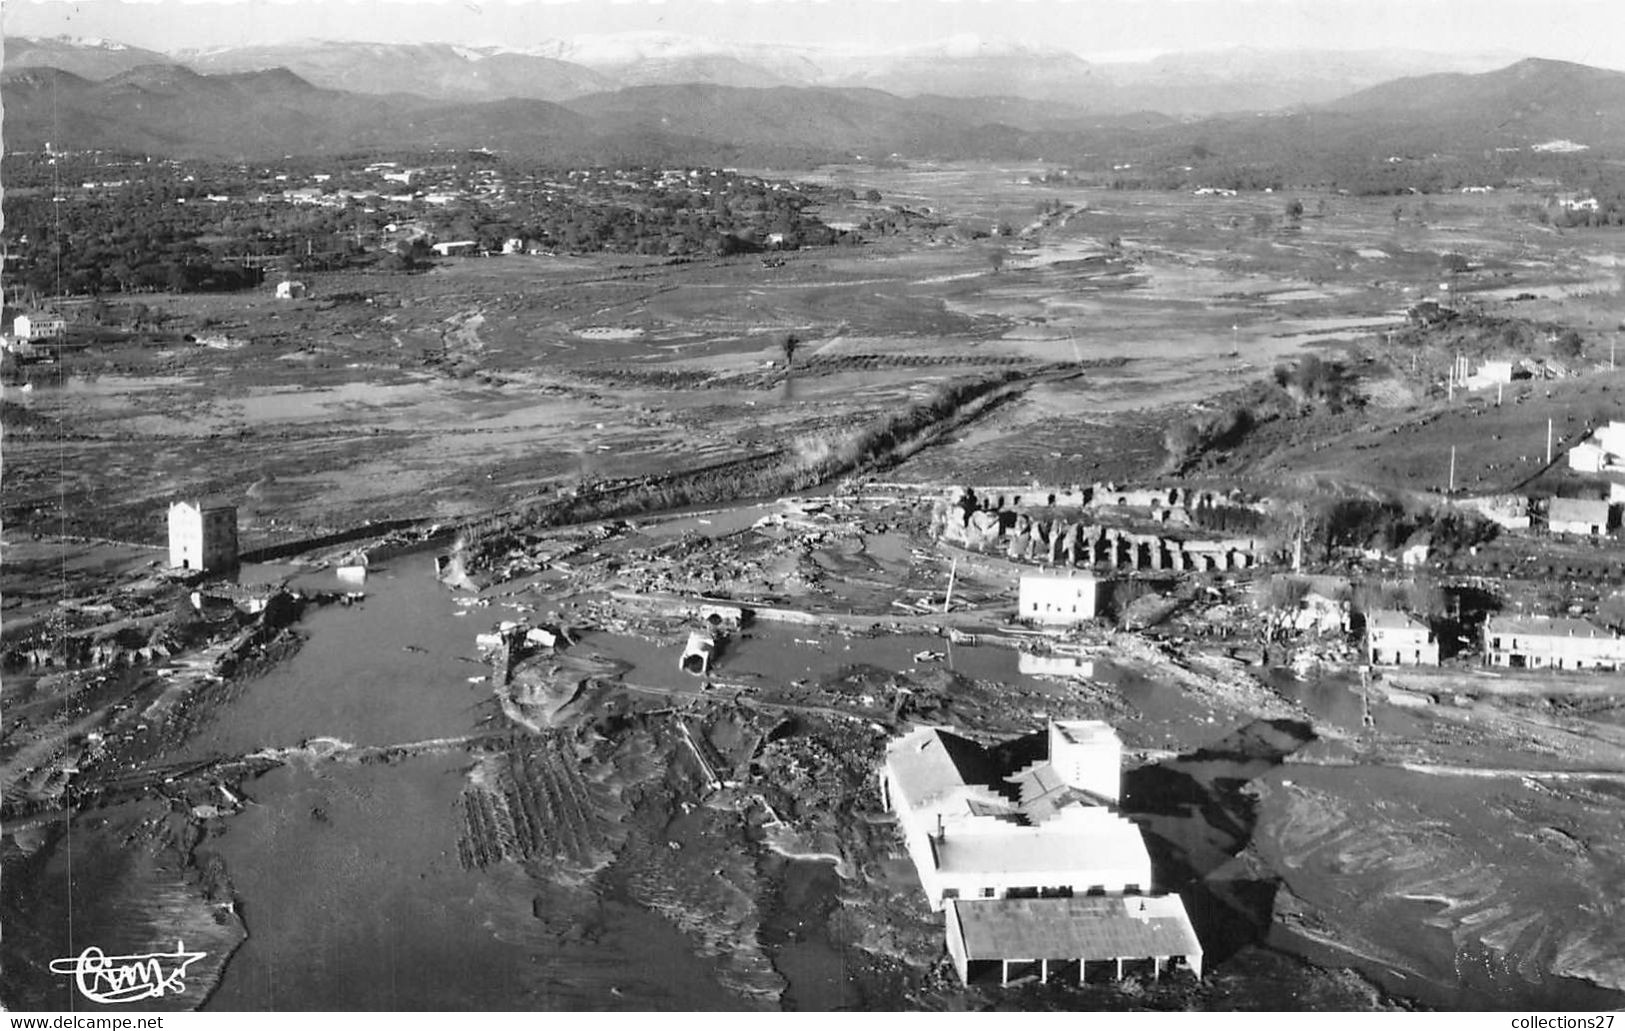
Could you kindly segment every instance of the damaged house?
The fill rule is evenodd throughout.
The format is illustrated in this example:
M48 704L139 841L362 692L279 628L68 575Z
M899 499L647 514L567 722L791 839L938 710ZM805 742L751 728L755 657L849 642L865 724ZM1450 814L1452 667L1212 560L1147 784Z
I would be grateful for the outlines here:
M932 910L944 911L947 946L965 983L998 976L1000 985L1026 975L1080 982L1142 969L1154 976L1182 966L1200 976L1202 950L1179 896L1151 897L1151 861L1139 828L1116 811L1121 775L1121 741L1110 726L1096 721L1051 721L1043 740L1044 756L1009 759L940 728L922 727L890 743L882 786L884 802L894 810Z
M1372 665L1417 665L1438 666L1441 659L1438 640L1427 624L1404 612L1393 610L1373 610L1365 614L1366 642L1366 653Z
M1587 669L1615 670L1625 665L1625 640L1584 620L1564 617L1525 616L1492 616L1484 622L1484 652L1486 665L1516 669L1582 670Z

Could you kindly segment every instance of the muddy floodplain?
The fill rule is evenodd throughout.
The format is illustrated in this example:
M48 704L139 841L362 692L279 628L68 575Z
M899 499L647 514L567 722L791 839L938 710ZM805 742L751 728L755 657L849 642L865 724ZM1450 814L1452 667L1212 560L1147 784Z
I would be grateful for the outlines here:
M773 269L753 260L614 266L569 258L452 261L420 277L365 277L299 303L260 298L168 298L169 337L105 343L7 385L6 687L2 1001L10 1008L86 1008L50 961L95 946L112 955L197 951L183 989L132 1007L325 1010L1338 1009L1616 1008L1625 1003L1625 731L1612 682L1596 677L1584 692L1491 690L1462 664L1424 682L1395 675L1362 686L1344 644L1263 641L1251 598L1258 570L1132 576L1158 597L1072 636L1077 675L1023 673L1022 654L1046 647L1010 623L1017 564L935 538L931 505L953 483L1077 483L1156 476L1170 415L1302 351L1390 324L1438 250L1471 228L1487 253L1549 284L1586 282L1585 254L1547 255L1478 206L1438 212L1440 227L1393 226L1385 210L1338 198L1294 235L1255 239L1247 214L1180 197L1100 196L1022 234L999 269L961 241L909 240L852 252L800 252ZM1207 952L1207 977L1103 986L962 988L876 782L886 740L915 723L941 724L985 742L1023 739L1052 717L1108 720L1127 742L1123 811L1144 830L1159 887L1182 893ZM969 376L1024 384L979 417L796 503L741 501L564 526L524 525L524 512L675 473L798 456ZM233 493L252 560L231 584L162 572L163 506L176 495ZM1051 195L984 167L881 185L973 216L1009 218ZM703 676L678 667L699 595L756 608L758 619L724 628ZM497 514L503 528L454 585L436 574L459 521ZM493 649L505 621L546 632ZM333 573L368 553L364 585ZM1060 361L1082 376L1021 380ZM211 344L185 331L208 318Z
M1168 648L1110 629L1084 635L1095 664L1086 679L1022 674L991 567L965 563L952 613L899 610L885 582L943 586L943 564L928 536L929 507L902 500L881 505L842 502L796 529L777 524L774 504L644 523L556 565L543 559L571 538L547 537L479 592L449 590L436 579L432 553L400 554L371 566L363 601L309 606L292 627L299 646L249 674L211 683L84 767L136 775L69 812L40 811L6 838L9 1005L67 1007L69 986L32 961L106 939L135 953L176 936L212 957L173 1004L229 1009L1231 1008L1544 1008L1619 1005L1621 939L1612 905L1625 881L1619 776L1604 770L1623 730L1605 709L1577 714L1482 699L1472 705L1375 706L1376 727L1363 728L1355 685L1331 675L1264 677L1225 655L1224 643ZM1212 964L1204 982L972 991L960 987L875 780L886 739L914 721L948 725L989 740L1022 738L1051 717L1109 719L1128 743L1123 810L1145 830L1158 883L1184 895ZM803 587L784 569L774 580L804 608L801 622L757 621L726 635L708 677L693 677L675 662L691 622L657 590L632 603L621 585L731 563L741 584L774 562L806 567ZM482 652L475 635L505 619L558 628L561 641L507 663ZM332 576L288 566L281 575L315 592ZM652 566L674 538L687 542L682 560ZM1590 751L1559 746L1583 734Z

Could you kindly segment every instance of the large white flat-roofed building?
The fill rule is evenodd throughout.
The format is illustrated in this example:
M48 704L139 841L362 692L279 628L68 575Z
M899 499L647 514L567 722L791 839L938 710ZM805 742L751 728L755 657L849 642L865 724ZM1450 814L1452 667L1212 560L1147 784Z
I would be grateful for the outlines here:
M220 571L234 569L238 564L237 512L235 505L224 499L207 498L173 503L170 507L168 516L170 567L198 571Z
M1042 572L1021 574L1018 587L1018 619L1046 626L1071 626L1092 620L1096 615L1097 581L1093 574Z
M1042 982L1084 983L1143 972L1155 975L1183 967L1201 976L1203 951L1178 896L1102 898L1092 897L1013 899L1000 902L958 901L950 904L945 918L948 950L962 979L967 985L997 978L999 985L1034 975Z
M1519 616L1491 616L1484 623L1484 652L1486 664L1505 668L1575 670L1593 669L1612 670L1625 666L1625 639L1583 620L1565 617Z
M1438 665L1440 657L1437 639L1427 625L1406 613L1395 610L1374 610L1366 613L1366 657L1372 665Z
M1111 807L1120 794L1121 743L1111 726L1093 721L1050 722L1046 734L1027 736L991 751L941 728L921 727L889 743L882 789L885 803L894 810L931 910L947 912L949 946L964 978L972 962L1071 963L1080 975L1091 962L1145 958L1156 971L1172 956L1200 972L1200 949L1179 897L1153 898L1151 860L1139 827ZM1178 924L1184 930L1147 951L1121 951L1127 926L1110 931L1125 899L1134 903L1133 913L1148 913ZM1041 934L1065 942L1059 950L1015 944L1006 936L976 930L1036 919L1024 909L1000 910L967 907L1025 906L1053 902L1041 912L1054 926Z
M933 911L953 900L1139 894L1152 888L1150 859L1138 827L1105 807L1075 805L1064 807L1038 825L1023 826L1016 816L976 816L945 819L938 833L928 836L929 852L915 861Z

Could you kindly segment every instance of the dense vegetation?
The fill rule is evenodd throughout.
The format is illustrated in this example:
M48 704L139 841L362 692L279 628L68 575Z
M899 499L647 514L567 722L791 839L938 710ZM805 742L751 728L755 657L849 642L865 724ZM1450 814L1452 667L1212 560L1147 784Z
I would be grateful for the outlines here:
M406 271L423 264L434 241L473 241L479 252L499 252L513 239L526 251L607 252L682 257L854 242L856 238L830 229L806 210L815 202L856 200L852 192L773 181L710 169L553 169L476 154L421 156L408 184L382 177L407 161L384 167L359 157L320 164L300 160L273 168L220 163L134 160L100 155L6 155L4 208L9 280L42 295L126 292L235 290L260 283L267 268L284 275L375 262Z

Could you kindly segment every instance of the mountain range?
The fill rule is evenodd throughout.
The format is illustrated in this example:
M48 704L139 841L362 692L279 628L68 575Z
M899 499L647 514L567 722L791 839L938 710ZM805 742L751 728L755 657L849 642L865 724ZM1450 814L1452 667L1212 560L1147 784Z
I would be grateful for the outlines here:
M964 97L946 91L954 75L1015 59L1019 49L961 42L942 48L936 69L902 60L876 67L865 80L934 75L946 92L911 94L871 86L773 85L758 77L742 83L621 84L630 69L697 67L722 77L743 76L744 54L692 48L661 38L560 44L552 53L476 52L449 45L375 48L351 44L190 55L207 73L127 47L6 40L6 66L0 78L7 149L108 149L178 156L247 157L483 147L573 163L683 163L793 167L858 157L957 158L1076 161L1107 152L1151 156L1163 161L1253 162L1320 154L1484 153L1568 138L1604 154L1625 153L1625 73L1529 58L1495 70L1410 76L1289 109L1198 117L1160 114L1151 105L1104 104L1017 95ZM1229 53L1227 66L1211 73L1232 82L1266 73L1272 65L1258 53ZM785 77L804 65L796 48L778 48L771 62L749 64L764 76ZM1030 67L1090 80L1092 67L1073 55ZM298 58L295 68L233 70L276 56ZM1329 59L1320 64L1328 84L1348 74ZM1162 64L1187 71L1211 65L1169 57ZM561 102L523 93L568 92ZM51 57L78 70L38 64ZM370 52L373 71L355 55ZM1306 74L1288 61L1284 74ZM313 80L301 69L326 69ZM85 74L120 66L112 75Z
M6 38L4 56L6 68L53 67L93 80L105 79L143 64L172 63L203 73L244 72L286 68L318 87L373 94L412 93L439 100L536 99L558 101L630 86L697 84L747 87L806 86L874 88L900 96L976 97L994 95L1064 102L1098 114L1153 110L1176 116L1273 109L1327 101L1404 75L1486 71L1512 62L1515 54L1448 55L1415 51L1384 52L1278 51L1239 49L1173 54L1138 63L1091 63L1065 49L964 36L917 46L863 51L706 39L667 33L626 33L552 41L527 48L315 41L158 53L99 40Z

